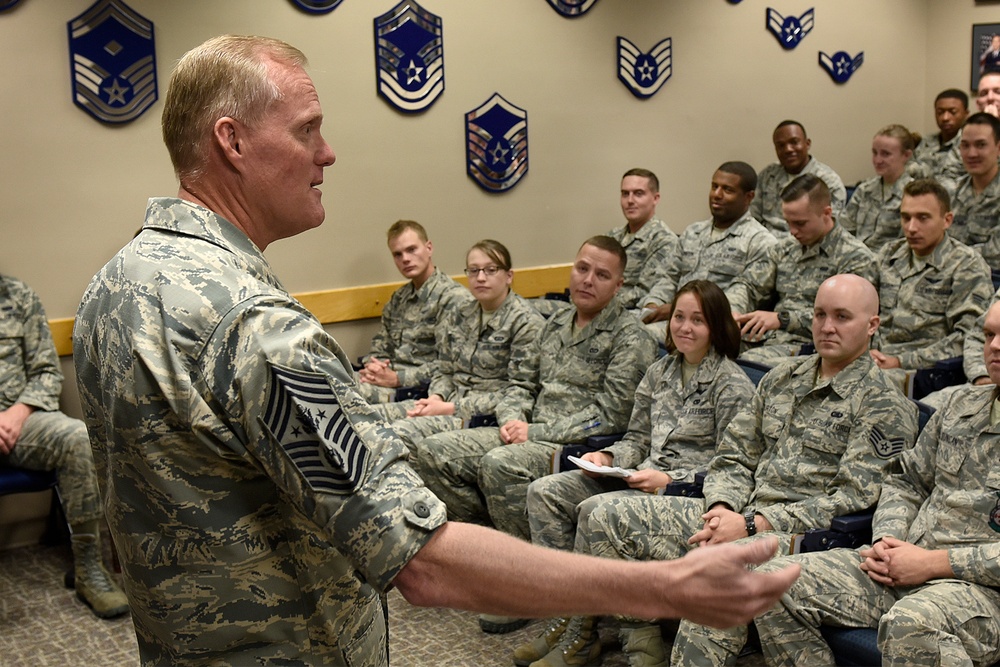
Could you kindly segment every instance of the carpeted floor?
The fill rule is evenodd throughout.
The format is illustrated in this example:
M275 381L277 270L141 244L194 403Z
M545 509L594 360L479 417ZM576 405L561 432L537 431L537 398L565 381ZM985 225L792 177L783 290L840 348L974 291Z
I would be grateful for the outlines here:
M63 575L71 563L68 547L34 546L0 552L0 665L7 667L112 667L138 665L138 654L131 622L128 617L108 621L97 618L62 585ZM413 608L395 591L390 594L390 654L392 667L510 667L510 651L520 643L532 639L545 628L541 622L535 622L516 632L506 635L488 635L480 632L475 614L450 610ZM606 667L624 667L628 664L617 645L613 621L601 625L601 635L607 651L602 664ZM757 654L739 660L740 667L756 667L763 664L761 656Z

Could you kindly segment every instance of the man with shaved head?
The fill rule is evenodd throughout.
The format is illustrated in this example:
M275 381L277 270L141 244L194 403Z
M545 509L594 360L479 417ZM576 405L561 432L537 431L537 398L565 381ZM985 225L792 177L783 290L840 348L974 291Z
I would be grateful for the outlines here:
M870 282L854 274L838 274L821 283L813 307L812 332L817 354L790 358L773 369L761 381L749 405L731 421L720 442L704 483L704 499L665 496L611 497L594 505L590 514L579 516L576 549L593 555L632 560L675 558L699 546L748 541L772 534L779 539L779 553L789 553L794 537L808 529L826 527L834 517L870 508L878 499L879 486L892 460L913 443L917 429L917 408L892 386L868 353L869 342L879 325L877 292ZM722 632L686 622L679 629L671 664L720 664L738 654L746 640L746 626ZM630 665L667 665L665 650L653 623L636 623L630 632L643 634L645 641L631 643Z

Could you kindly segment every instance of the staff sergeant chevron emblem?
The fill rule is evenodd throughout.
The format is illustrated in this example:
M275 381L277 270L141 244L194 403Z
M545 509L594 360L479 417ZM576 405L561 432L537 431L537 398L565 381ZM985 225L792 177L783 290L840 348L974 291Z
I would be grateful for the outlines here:
M549 3L560 15L571 18L580 16L587 12L595 4L597 0L548 0Z
M391 104L403 112L412 113L423 111L430 107L444 90L443 22L441 18L429 12L412 0L404 0L389 11L374 19L377 84L378 93Z
M772 8L767 8L766 17L766 27L778 40L784 48L789 50L794 49L809 32L813 29L815 21L813 7L799 17L793 16L785 17Z
M873 447L873 452L878 458L887 459L894 457L902 452L905 447L906 442L904 438L896 438L890 439L885 436L883 431L877 426L872 426L869 436L869 441Z
M292 0L293 3L301 9L309 13L318 14L323 14L331 12L341 4L342 0Z
M859 52L857 56L853 58L843 51L839 51L830 56L820 50L819 55L819 63L828 73L835 82L839 84L846 83L857 69L864 63L864 52Z
M114 124L130 122L144 113L157 99L157 88L153 24L119 0L98 0L94 5L68 23L69 41L74 103L99 121Z
M672 75L672 41L669 37L657 43L648 53L644 53L629 40L620 36L617 39L618 69L618 78L636 97L647 98L655 94Z
M314 490L339 495L352 493L361 485L366 475L370 453L341 408L338 400L324 376L271 365L272 379L262 421L265 427L286 452Z
M527 112L504 99L498 92L479 107L466 114L467 154L467 172L485 190L493 192L507 191L519 182L528 170L528 137Z

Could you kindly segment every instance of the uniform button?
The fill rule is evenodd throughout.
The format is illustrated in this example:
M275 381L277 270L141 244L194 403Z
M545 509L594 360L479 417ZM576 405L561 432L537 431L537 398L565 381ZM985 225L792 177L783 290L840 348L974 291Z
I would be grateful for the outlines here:
M426 518L430 515L430 511L428 507L425 503L417 501L413 506L413 510L418 517L422 518Z

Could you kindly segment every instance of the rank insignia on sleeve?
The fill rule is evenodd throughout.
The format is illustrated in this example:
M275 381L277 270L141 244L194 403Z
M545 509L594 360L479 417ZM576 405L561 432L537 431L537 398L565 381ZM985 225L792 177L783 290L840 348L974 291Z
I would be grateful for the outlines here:
M644 53L629 40L621 36L617 37L618 77L622 82L636 97L647 98L655 94L672 75L672 41L669 37L657 43L648 53Z
M597 0L547 0L553 9L561 15L570 18L577 17L582 15L591 9Z
M341 4L342 0L291 0L295 5L306 12L316 14L323 14L331 12Z
M412 0L404 0L387 12L374 19L377 83L378 93L392 105L401 111L409 113L424 111L434 103L445 88L444 73L443 23L441 18L426 10Z
M129 122L139 117L158 99L153 24L119 0L98 0L91 7L68 23L73 99L75 104L101 122L116 124Z
M794 49L813 28L815 21L813 7L798 17L792 16L785 17L772 8L767 8L766 17L766 27L778 40L783 47L789 50Z
M864 53L860 52L853 58L843 51L839 51L831 56L821 51L819 53L819 63L827 72L836 83L841 84L846 83L857 69L864 63Z
M905 447L906 442L904 438L897 438L889 439L878 426L872 426L869 436L869 441L872 445L874 454L879 458L884 459L888 459L894 457L902 452Z
M360 487L364 480L370 456L370 452L356 432L350 420L344 413L337 398L325 377L319 374L303 372L271 365L271 385L262 422L315 491L337 494L350 494Z
M467 143L467 173L484 189L491 192L504 192L515 186L528 171L528 135L527 112L504 99L498 92L485 102L465 115Z

